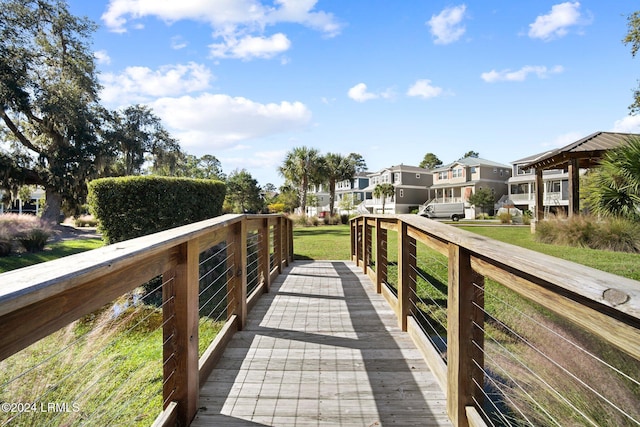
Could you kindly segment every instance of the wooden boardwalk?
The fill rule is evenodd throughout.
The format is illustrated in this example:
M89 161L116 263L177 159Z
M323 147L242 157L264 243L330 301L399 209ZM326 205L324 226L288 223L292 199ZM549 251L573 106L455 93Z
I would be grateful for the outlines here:
M280 275L268 294L263 295L250 313L245 330L235 334L222 358L201 390L199 410L192 426L412 426L451 425L446 414L446 400L435 379L408 335L399 329L394 313L381 296L376 294L372 283L353 263L340 261L304 262L296 261Z

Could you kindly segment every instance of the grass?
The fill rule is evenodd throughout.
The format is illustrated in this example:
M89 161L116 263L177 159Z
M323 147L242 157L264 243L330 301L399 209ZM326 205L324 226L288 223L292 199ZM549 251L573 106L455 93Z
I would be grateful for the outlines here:
M314 227L297 227L293 229L294 237L294 258L300 260L350 260L350 229L349 225L333 225L327 226L323 225Z
M61 241L50 244L46 247L44 251L33 253L12 254L6 257L0 257L0 273L52 260L66 256L98 248L104 245L103 240L96 238L89 239L81 239Z
M480 226L464 227L460 228L507 243L519 246L569 261L584 265L635 280L640 280L640 254L606 251L580 247L564 246L542 243L535 241L534 236L528 227L484 227Z

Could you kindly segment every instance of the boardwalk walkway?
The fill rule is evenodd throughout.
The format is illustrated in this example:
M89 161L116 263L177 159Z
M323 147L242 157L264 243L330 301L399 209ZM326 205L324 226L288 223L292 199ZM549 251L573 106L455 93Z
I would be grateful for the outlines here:
M198 413L191 426L415 426L450 425L446 413L446 400L435 379L407 334L400 332L393 312L381 296L376 294L372 283L353 263L339 261L305 262L297 261L287 268L272 286L270 293L263 295L250 313L246 329L235 334L224 355L206 384L202 387Z

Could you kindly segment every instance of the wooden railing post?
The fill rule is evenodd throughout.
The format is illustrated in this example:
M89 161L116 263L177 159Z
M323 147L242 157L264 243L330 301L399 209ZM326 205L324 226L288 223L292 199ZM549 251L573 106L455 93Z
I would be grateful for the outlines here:
M375 245L376 261L376 293L382 293L382 283L387 277L387 230L382 227L382 222L380 218L376 218L376 241Z
M258 231L259 247L259 274L263 282L265 292L269 292L270 288L270 262L269 258L270 238L268 218L265 218L260 221L260 227Z
M356 261L356 248L357 244L356 227L356 220L352 218L349 222L350 230L350 247L351 261Z
M448 385L447 404L448 414L454 426L468 426L465 407L474 405L474 396L480 396L481 392L473 381L477 382L482 387L482 371L474 364L474 360L482 367L483 361L482 349L483 343L483 330L474 326L474 322L482 327L483 321L483 311L475 306L484 307L483 287L483 280L471 269L471 259L469 251L453 243L449 243L447 340L447 355ZM477 397L479 403L481 398Z
M281 223L280 218L276 218L274 226L274 266L277 267L278 274L282 273L282 268L281 264L282 260L282 240Z
M294 258L294 253L293 232L293 221L287 217L286 221L288 225L288 230L289 250L288 254L289 262L293 264Z
M355 223L356 241L355 243L356 247L356 266L360 266L360 263L362 259L362 251L363 247L362 244L363 238L363 234L361 224L364 218L362 217L357 218Z
M362 224L362 269L364 274L367 274L367 272L369 265L368 261L370 257L371 245L370 247L371 241L371 231L367 224L367 218L364 218Z
M398 222L398 316L399 325L403 331L407 331L407 317L411 314L413 305L415 300L416 284L416 242L414 238L408 236L406 223L400 220Z
M172 400L178 403L178 422L182 425L188 425L196 414L199 395L198 346L199 296L199 247L197 239L193 239L181 245L179 252L179 259L175 268L163 275L163 279L166 283L163 288L163 297L165 304L163 311L164 324L163 331L165 345L163 352L165 362L163 394L165 408Z
M246 323L247 311L247 226L246 219L244 219L230 227L227 242L231 247L233 256L229 258L233 266L229 273L229 295L233 295L234 303L232 308L233 312L238 318L238 329L243 330Z

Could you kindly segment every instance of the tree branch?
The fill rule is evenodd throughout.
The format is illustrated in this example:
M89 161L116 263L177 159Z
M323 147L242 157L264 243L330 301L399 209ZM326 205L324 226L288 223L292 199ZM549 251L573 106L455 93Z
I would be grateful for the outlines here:
M0 109L0 115L7 126L11 131L24 146L33 151L39 154L41 152L20 130L7 114L4 107Z

